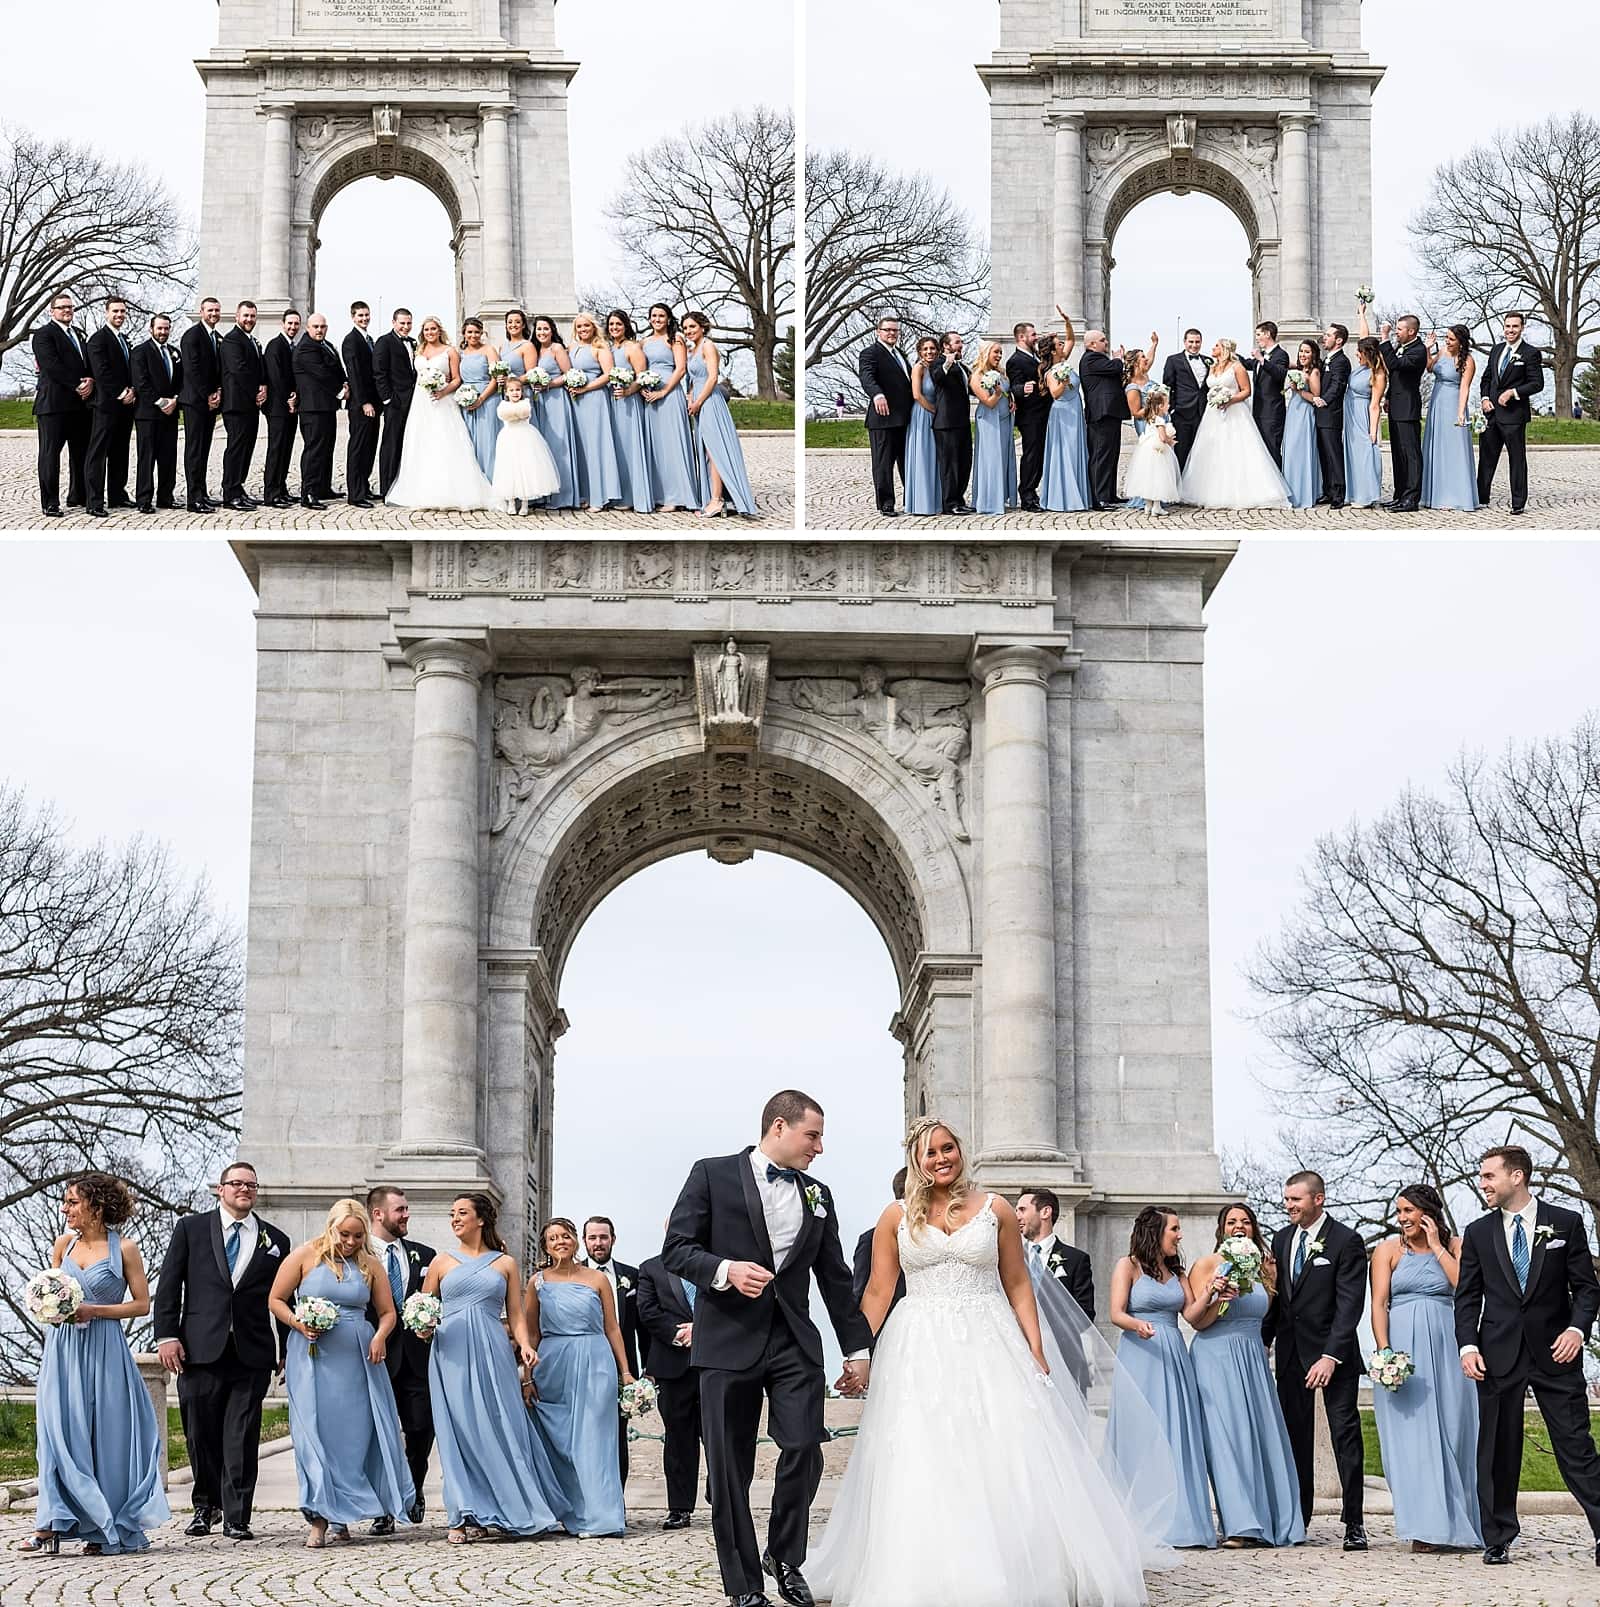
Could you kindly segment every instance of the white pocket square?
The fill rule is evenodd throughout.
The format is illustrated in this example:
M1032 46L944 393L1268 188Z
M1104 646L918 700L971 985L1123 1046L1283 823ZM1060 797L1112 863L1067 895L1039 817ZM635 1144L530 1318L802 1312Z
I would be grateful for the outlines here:
M1329 1259L1324 1256L1317 1256L1312 1263L1313 1266L1326 1266L1330 1265Z
M281 1252L279 1247L275 1244L268 1244L267 1254L272 1258L277 1258L281 1257Z
M1565 1239L1557 1238L1553 1238L1546 1241L1545 1248L1548 1250L1565 1247L1567 1242Z

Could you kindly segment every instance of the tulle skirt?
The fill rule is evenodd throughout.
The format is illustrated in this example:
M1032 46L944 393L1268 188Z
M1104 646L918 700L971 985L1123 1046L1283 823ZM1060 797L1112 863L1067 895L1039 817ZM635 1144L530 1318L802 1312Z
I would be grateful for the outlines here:
M1238 509L1291 507L1288 485L1275 464L1246 403L1239 400L1225 410L1208 408L1203 416L1181 482L1182 501L1193 506Z
M463 414L451 397L436 399L419 385L413 397L403 443L399 473L385 500L391 505L440 510L484 511L495 506L495 495L480 466Z

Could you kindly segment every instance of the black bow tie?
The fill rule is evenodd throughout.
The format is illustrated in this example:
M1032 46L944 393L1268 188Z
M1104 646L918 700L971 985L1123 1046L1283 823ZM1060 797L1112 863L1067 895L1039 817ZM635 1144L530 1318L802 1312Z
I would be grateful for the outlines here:
M769 1161L766 1172L766 1180L771 1183L781 1180L792 1182L797 1181L799 1174L797 1170L790 1168L780 1168Z

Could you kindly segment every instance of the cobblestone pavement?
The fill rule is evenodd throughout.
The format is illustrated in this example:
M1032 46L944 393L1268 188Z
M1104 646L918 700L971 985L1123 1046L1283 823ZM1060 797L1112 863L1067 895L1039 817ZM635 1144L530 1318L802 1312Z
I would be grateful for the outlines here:
M869 453L861 449L812 449L806 453L806 523L811 530L880 529L909 537L958 529L972 535L994 531L1118 530L1164 536L1182 531L1267 531L1313 535L1378 531L1409 536L1428 531L1477 531L1600 530L1600 447L1531 449L1529 510L1519 519L1511 518L1503 468L1492 508L1473 513L1426 510L1416 515L1388 515L1377 509L1250 511L1176 509L1161 519L1135 511L1097 514L1049 514L885 519L877 513L872 497ZM1386 472L1386 489L1393 488Z
M222 511L210 516L191 515L181 509L143 516L125 510L98 521L74 509L65 520L45 520L40 510L37 491L36 442L32 431L0 432L0 530L23 528L75 533L157 535L172 531L203 531L225 537L248 531L318 532L330 533L497 529L532 538L559 532L579 534L615 529L636 530L673 529L724 534L752 528L752 522L736 519L717 521L701 519L693 512L639 514L629 510L546 512L517 518L497 513L460 514L391 509L378 502L371 511L354 509L344 502L331 503L324 514L297 507L280 511L263 507L250 514ZM741 439L762 528L785 529L795 522L794 445L791 433L745 434ZM220 429L211 456L212 492L219 491L223 441ZM247 486L260 490L265 436L263 431ZM335 485L344 486L343 421L335 462ZM177 495L183 497L182 464L180 459ZM289 484L298 485L298 458Z

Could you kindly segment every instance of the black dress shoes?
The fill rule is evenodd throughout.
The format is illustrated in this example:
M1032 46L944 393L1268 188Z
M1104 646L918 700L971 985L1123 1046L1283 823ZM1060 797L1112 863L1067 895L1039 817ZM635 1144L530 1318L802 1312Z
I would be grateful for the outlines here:
M191 499L186 504L186 511L192 514L205 515L212 511L211 504Z
M282 510L291 508L296 505L295 500L285 496L276 496L267 500L265 505L276 510Z
M373 1520L368 1533L375 1537L392 1536L396 1531L396 1523L394 1517L390 1515L385 1515Z
M661 1526L664 1531L680 1530L690 1528L692 1519L690 1511L672 1510Z
M778 1562L768 1549L762 1556L762 1568L774 1579L779 1596L792 1607L814 1607L814 1598L798 1567Z
M233 1524L225 1522L222 1531L224 1537L236 1541L250 1541L255 1539L254 1533L247 1524Z
M1519 516L1523 515L1525 511L1524 507L1518 506L1513 506L1510 510L1511 516Z
M212 1509L198 1508L183 1532L187 1537L202 1537L210 1535L216 1516Z
M1347 1552L1364 1552L1368 1550L1368 1538L1363 1525L1359 1524L1346 1525L1343 1546L1343 1550Z
M878 509L879 516L885 518L893 518L898 517L897 509L892 508L882 508Z
M1345 507L1345 501L1341 499L1337 500L1330 499L1324 504L1332 510L1339 510Z
M730 1607L772 1607L769 1598L762 1592L742 1594L729 1598Z
M227 510L244 513L250 512L258 505L254 502L244 498L236 498L226 501L223 505Z
M110 516L106 507L98 505L91 505L85 510L88 516L94 518L103 519Z
M326 511L327 503L313 497L303 495L300 501L300 506L317 511Z
M175 500L171 499L165 500L158 500L156 506L159 511L176 511L179 506Z
M1509 1565L1510 1557L1509 1545L1501 1544L1486 1546L1483 1555L1483 1562L1487 1565ZM1597 1546L1597 1562L1600 1562L1600 1546Z
M134 511L141 515L148 516L153 515L155 511L153 504L141 503L136 505Z
M423 1520L425 1509L425 1499L419 1494L416 1498L414 1505L410 1508L407 1514L408 1521L414 1525L419 1525Z
M360 509L372 509L374 505L370 499L364 498L352 498L348 500L348 505Z
M42 510L44 518L60 519L64 517L63 509L58 508L46 508Z

